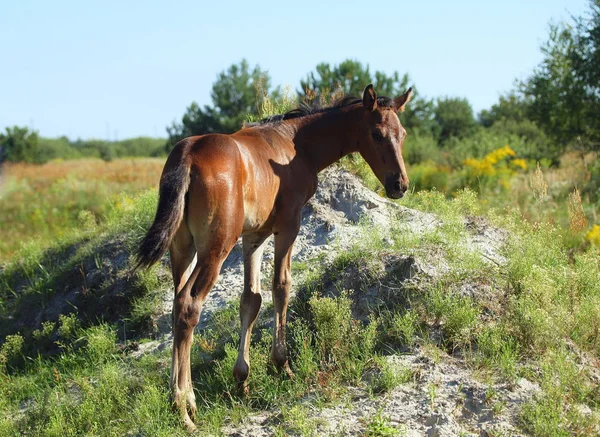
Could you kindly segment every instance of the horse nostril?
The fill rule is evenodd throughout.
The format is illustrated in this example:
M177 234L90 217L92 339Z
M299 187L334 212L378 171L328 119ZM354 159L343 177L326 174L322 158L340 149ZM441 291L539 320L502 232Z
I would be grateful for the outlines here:
M397 191L401 191L401 185L400 181L396 181L394 185L395 190Z

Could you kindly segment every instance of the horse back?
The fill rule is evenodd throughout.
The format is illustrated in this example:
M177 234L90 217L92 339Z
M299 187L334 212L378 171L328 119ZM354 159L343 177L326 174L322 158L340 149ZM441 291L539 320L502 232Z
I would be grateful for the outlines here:
M272 134L265 135L252 129L245 129L231 135L211 134L193 138L188 150L190 163L190 184L188 200L188 214L193 215L192 221L204 217L203 221L222 215L242 220L242 232L254 232L272 226L277 202L280 197L290 198L290 186L294 178L293 172L295 155L294 144L280 135ZM227 209L223 214L218 212Z

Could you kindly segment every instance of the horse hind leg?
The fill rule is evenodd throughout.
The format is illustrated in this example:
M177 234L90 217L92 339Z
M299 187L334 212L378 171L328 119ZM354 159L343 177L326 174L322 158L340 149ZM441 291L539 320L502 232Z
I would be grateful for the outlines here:
M173 348L171 378L171 387L174 405L178 409L185 427L191 431L196 428L189 414L194 414L196 410L195 399L191 375L191 359L190 355L194 330L199 321L203 302L218 279L222 264L235 244L239 233L222 231L204 233L204 238L195 237L197 256L197 261L186 283L176 295L173 304ZM198 246L198 241L206 241L202 246Z
M174 283L175 295L177 295L186 284L192 272L195 265L196 250L193 237L189 230L187 223L183 221L176 233L169 247L169 253L170 257L172 274Z
M193 238L189 230L185 220L180 226L169 248L171 262L171 266L175 292L175 298L187 284L193 272L196 265L196 251ZM191 374L191 364L186 365L187 374L186 379L188 386L184 391L183 395L179 394L173 398L175 404L186 407L192 422L195 417L197 409L192 383ZM174 354L172 358L171 379L171 388L174 396L176 392L175 388L176 384L174 377L176 374L175 369L178 365L178 360ZM175 310L173 310L172 316L173 327L175 324ZM185 405L183 405L184 400L181 397L185 398Z
M188 402L191 406L194 400L191 373L190 353L193 340L193 332L199 321L203 302L217 280L223 263L241 234L244 220L243 193L238 170L239 151L236 147L228 148L217 145L213 148L210 143L217 137L206 137L208 142L197 149L193 158L198 162L202 162L203 166L193 164L191 170L191 181L188 190L186 206L186 220L197 254L197 262L185 285L175 297L173 307L173 348L171 382L174 402L179 410L186 428L190 430L196 429L187 410ZM225 179L232 183L221 183Z

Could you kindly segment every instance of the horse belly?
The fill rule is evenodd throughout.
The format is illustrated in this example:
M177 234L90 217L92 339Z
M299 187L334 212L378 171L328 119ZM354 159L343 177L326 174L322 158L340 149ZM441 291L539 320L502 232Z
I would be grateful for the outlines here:
M266 202L260 202L256 199L244 199L244 219L243 232L246 233L262 230L271 229L274 218L273 210L274 210L273 206L265 203Z

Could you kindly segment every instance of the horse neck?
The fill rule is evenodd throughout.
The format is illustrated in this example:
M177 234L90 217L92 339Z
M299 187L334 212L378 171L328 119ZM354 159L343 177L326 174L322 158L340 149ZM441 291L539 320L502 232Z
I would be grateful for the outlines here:
M314 169L319 172L349 153L358 151L357 141L358 135L359 118L362 114L357 107L349 107L336 110L314 114L291 120L294 124L293 137L297 153L303 156Z

